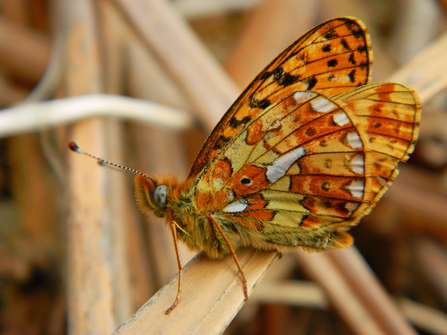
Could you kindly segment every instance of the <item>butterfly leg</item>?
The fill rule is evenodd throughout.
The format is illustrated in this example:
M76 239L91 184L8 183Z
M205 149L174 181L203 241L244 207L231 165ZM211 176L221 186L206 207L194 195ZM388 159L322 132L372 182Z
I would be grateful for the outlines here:
M171 221L170 226L173 239L174 247L176 255L177 262L178 268L178 287L177 294L175 300L173 304L170 308L165 311L165 314L168 315L174 310L177 305L178 304L181 292L181 282L182 278L183 268L181 264L179 256L177 239L176 230L177 223L175 221Z
M279 260L280 259L283 257L283 253L280 251L278 250L280 249L273 249L272 251L276 252L276 254Z
M246 301L248 298L247 280L241 267L235 252L229 241L222 228L214 217L211 213L208 213L207 216L208 221L217 228L221 235L224 239L237 266L239 270L239 272L241 276L243 286L243 290L245 298Z

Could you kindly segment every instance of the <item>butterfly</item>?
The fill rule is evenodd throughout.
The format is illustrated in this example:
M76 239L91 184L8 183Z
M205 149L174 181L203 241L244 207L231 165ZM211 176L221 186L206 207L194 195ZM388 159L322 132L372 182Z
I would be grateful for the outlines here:
M372 209L398 174L397 165L399 161L406 161L413 150L417 139L421 114L420 100L416 92L403 85L389 82L370 84L372 57L370 37L363 23L356 18L340 17L321 23L301 37L274 59L251 83L228 110L209 136L194 163L186 180L182 183L173 177L155 178L138 171L107 162L80 150L73 141L68 146L74 151L88 155L108 164L135 172L136 197L141 211L165 219L171 229L179 267L178 290L174 303L165 313L170 313L178 305L183 271L178 254L177 241L181 240L193 250L201 250L211 259L219 259L231 254L242 278L244 295L248 298L246 279L235 253L238 248L247 246L263 250L292 251L299 247L316 250L327 250L349 247L354 241L347 231Z

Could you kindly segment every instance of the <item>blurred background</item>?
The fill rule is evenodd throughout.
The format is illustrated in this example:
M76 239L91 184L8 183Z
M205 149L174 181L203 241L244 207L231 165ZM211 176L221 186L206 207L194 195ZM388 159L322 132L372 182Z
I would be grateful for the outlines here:
M387 293L387 298L396 303L398 314L382 317L371 296L373 287L356 285L362 278L348 260L341 262L338 256L327 255L328 265L316 270L317 260L309 262L298 256L286 255L273 266L247 303L226 330L224 334L447 334L447 103L445 91L447 84L447 1L443 0L143 0L0 0L0 114L0 334L54 334L110 333L126 320L178 272L169 230L162 221L143 216L135 206L132 175L99 167L95 161L69 152L65 143L74 139L81 148L105 159L155 175L170 173L183 180L207 136L237 95L277 54L313 26L336 16L356 16L365 23L371 35L374 57L373 82L394 80L416 88L422 97L423 111L419 141L408 163L400 165L400 176L373 211L352 229L355 245ZM366 322L359 326L350 318L355 308L347 298L333 296L341 288L322 281L335 275L341 273L342 283L358 297L360 306L370 313L374 326ZM128 100L112 101L100 93L116 94L147 100L155 105L138 100L139 108L155 117L151 119L125 113L137 108ZM95 93L94 100L68 100L59 105L44 103L56 99L81 96ZM181 259L184 264L195 255L181 247ZM398 325L393 329L393 321L401 317L413 328ZM92 306L95 313L85 316ZM161 122L156 115L167 116Z

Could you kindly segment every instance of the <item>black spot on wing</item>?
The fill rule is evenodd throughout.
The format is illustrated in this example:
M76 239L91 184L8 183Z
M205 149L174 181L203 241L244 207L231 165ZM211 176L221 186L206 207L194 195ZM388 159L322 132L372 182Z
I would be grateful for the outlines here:
M354 57L354 53L351 53L351 54L348 60L351 64L356 65L357 63Z
M356 71L354 68L348 75L349 78L352 83L355 83L355 75Z
M322 35L324 39L325 38L327 40L333 39L338 37L339 36L335 30L334 29L330 29L332 30L329 30Z
M364 61L362 61L359 65L359 67L363 70L368 67L368 63Z
M241 120L236 119L236 117L234 116L230 119L229 124L232 128L237 128L242 125L244 125L252 119L252 117L250 116L246 116Z
M330 44L326 44L328 45L324 45L322 49L322 51L326 53L331 51L332 49Z
M242 184L247 185L252 183L252 180L246 177L245 177L241 179L240 182Z
M368 47L366 45L362 45L358 47L356 51L360 53L367 53L368 51Z
M345 48L344 49L351 51L351 47L350 46L346 40L347 39L342 38L340 41L341 45Z
M229 138L225 136L221 135L216 141L213 147L213 150L218 150L222 148L229 140Z
M333 67L337 66L338 62L336 59L332 59L328 61L327 64L328 67Z
M256 109L257 108L264 109L270 106L271 104L271 102L266 98L259 100L253 97L252 96L249 100L249 104L250 108Z
M350 25L351 35L356 39L362 38L364 37L364 33L362 29L358 29L360 28L356 25L352 25L351 27Z
M274 72L268 71L264 72L260 77L261 80L264 80L270 77L273 73Z
M307 50L297 50L293 55L297 61L300 61L306 64L308 63L310 58L309 53Z
M300 80L300 76L299 74L295 76L290 74L290 73L285 72L281 67L279 67L272 72L273 78L276 84L280 86L289 86L295 83Z
M275 69L271 72L270 72L273 77L273 78L275 81L282 77L283 76L285 72L282 67L278 67Z
M342 202L338 203L334 206L338 209L338 212L342 214L342 215L346 217L350 217L349 214L349 210L346 208L346 204L348 203Z
M313 76L306 78L305 82L306 82L308 86L307 85L307 90L311 90L316 85L318 81L315 77L316 76Z
M297 82L300 78L300 75L293 76L288 73L285 73L283 77L279 80L278 81L278 85L284 86L288 86L293 84Z

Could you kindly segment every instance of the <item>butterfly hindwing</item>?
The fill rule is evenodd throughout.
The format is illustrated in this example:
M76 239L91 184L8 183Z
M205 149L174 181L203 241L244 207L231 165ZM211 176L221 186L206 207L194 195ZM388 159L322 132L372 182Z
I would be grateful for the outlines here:
M363 23L357 19L348 17L343 17L330 20L318 25L300 38L285 50L260 73L229 109L208 138L192 167L188 177L191 179L197 176L227 142L241 130L252 118L283 97L293 92L310 90L324 93L327 97L357 86L367 84L370 79L372 56L369 36Z
M388 83L380 83L351 90L333 97L342 107L354 115L356 127L361 130L362 139L367 145L368 155L367 168L372 170L368 173L379 176L391 184L397 174L396 165L398 161L406 161L413 150L418 135L421 112L419 96L412 90L402 84Z
M316 92L302 91L291 93L259 113L240 130L202 171L193 186L199 209L213 212L217 219L234 223L241 235L256 233L258 239L272 244L291 247L299 245L328 249L350 244L353 240L345 231L371 210L386 189L380 178L391 184L397 172L397 162L406 159L413 148L417 137L420 114L419 98L414 92L402 85L385 83L364 86L328 98Z

